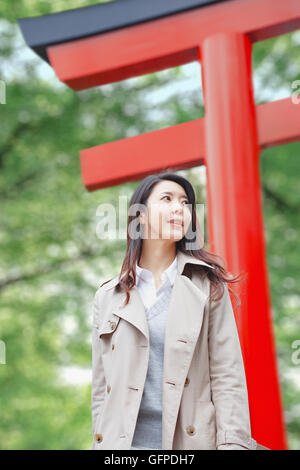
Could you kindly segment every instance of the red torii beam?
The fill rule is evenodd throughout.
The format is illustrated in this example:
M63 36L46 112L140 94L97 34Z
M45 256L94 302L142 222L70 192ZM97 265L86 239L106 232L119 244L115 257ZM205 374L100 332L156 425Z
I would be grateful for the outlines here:
M241 315L236 318L244 358L249 396L252 434L257 441L273 449L286 449L287 445L276 359L276 352L270 307L269 285L265 257L265 243L262 210L259 158L260 149L300 140L300 114L298 108L288 99L256 106L254 102L251 63L252 43L298 29L300 25L300 0L230 0L181 12L119 29L46 47L48 58L59 79L75 90L114 82L199 60L202 66L205 112L204 118L157 131L86 149L80 152L83 183L90 191L139 179L164 169L177 170L205 164L207 169L208 229L211 250L224 257L231 272L248 271L248 277L242 297Z

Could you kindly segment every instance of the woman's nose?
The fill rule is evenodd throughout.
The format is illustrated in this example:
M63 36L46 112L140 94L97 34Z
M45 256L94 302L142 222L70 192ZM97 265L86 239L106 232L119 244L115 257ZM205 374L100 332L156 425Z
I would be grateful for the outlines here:
M183 209L181 204L179 203L181 202L174 202L172 206L172 210L173 212L176 211L176 213L182 213Z
M174 210L172 210L170 215L170 219L175 218L183 219L183 212L178 208L179 209L174 208Z

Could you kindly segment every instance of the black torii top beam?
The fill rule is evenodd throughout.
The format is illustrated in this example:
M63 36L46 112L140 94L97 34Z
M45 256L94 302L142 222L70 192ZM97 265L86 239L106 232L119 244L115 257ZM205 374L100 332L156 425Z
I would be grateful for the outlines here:
M38 54L41 58L50 63L46 49L48 46L67 42L123 28L189 10L215 3L220 3L229 0L152 0L148 2L139 0L117 0L111 2L41 16L18 19L19 25L27 45Z

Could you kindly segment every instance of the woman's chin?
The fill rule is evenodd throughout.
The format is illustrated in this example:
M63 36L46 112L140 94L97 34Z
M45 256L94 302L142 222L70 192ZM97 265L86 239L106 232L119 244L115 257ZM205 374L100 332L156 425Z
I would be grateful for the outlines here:
M166 238L171 240L172 241L177 241L181 240L184 236L183 230L181 234L180 231L177 231L177 233L173 233L166 235Z

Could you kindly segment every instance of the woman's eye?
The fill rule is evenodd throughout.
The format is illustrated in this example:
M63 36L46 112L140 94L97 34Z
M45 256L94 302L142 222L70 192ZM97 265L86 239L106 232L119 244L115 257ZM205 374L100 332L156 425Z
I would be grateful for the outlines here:
M170 198L170 197L166 195L166 196L163 197L162 200L165 198L171 199ZM188 200L184 200L183 202L187 205L188 204Z

